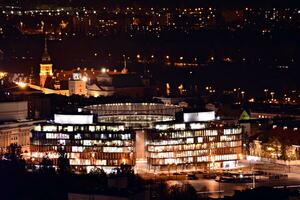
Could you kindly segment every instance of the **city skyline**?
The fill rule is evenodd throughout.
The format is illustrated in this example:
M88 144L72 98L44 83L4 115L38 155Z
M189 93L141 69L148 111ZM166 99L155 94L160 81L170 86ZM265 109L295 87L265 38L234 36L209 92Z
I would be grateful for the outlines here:
M300 199L300 181L299 170L300 162L300 47L300 2L274 0L258 1L218 0L185 0L164 1L152 0L117 1L75 0L0 0L0 179L0 200L58 200L113 199L117 200L136 199L159 200L210 199Z

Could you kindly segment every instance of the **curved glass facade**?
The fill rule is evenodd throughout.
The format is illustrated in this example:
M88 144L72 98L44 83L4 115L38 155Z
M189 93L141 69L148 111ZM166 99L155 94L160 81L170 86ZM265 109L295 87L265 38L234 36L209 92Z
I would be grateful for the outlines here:
M142 128L153 128L154 123L164 121L170 121L175 119L175 113L183 110L181 107L174 105L169 105L154 103L116 103L112 104L103 104L93 105L85 107L85 108L93 113L98 115L98 122L105 122L124 123L127 128L141 129Z

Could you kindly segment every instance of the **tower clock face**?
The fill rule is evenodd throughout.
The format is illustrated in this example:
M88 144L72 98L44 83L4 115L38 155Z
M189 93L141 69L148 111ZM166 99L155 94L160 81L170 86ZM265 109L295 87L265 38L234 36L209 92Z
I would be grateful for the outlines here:
M76 80L80 80L81 78L81 74L79 73L73 73L73 79Z

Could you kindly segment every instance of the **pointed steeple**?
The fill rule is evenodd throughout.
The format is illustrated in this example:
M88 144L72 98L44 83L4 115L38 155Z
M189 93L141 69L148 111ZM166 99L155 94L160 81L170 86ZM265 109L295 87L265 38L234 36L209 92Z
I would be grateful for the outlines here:
M42 62L45 63L50 63L51 62L51 58L48 52L47 42L47 38L45 36L44 51L42 57Z
M242 120L250 120L250 116L246 110L244 110L241 115L239 119Z

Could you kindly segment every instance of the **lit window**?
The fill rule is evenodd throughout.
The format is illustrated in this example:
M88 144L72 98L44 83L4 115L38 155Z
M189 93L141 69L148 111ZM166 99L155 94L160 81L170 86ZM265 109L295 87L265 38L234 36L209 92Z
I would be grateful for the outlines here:
M186 142L189 144L190 143L194 143L194 138L187 138Z

